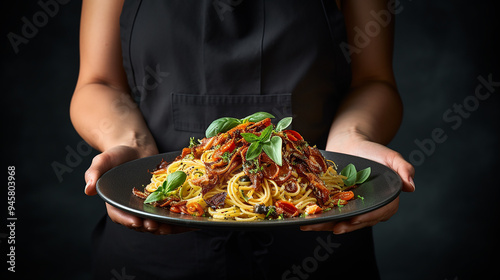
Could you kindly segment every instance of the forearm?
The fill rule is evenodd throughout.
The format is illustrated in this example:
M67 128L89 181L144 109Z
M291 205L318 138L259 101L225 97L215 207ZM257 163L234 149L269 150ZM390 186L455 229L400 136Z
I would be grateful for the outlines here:
M74 126L77 131L85 141L98 150L103 151L118 145L124 145L149 150L156 149L156 145L139 109L128 93L101 83L87 83L76 88L71 104L70 111L71 119Z
M339 111L331 127L327 144L327 150L349 150L353 140L367 140L387 145L397 132L402 119L403 106L399 95L395 86L391 82L377 81L368 81L353 87L339 109Z
M403 109L401 100L398 93L392 67L392 56L394 29L394 16L390 16L386 25L380 25L376 35L370 37L369 43L358 51L351 54L352 82L350 92L341 105L331 128L326 149L340 151L352 151L360 140L366 140L382 144L388 144L397 131L401 122ZM367 1L359 0L342 1L342 11L345 17L348 45L356 47L357 30L366 28L377 21L373 14L381 13L390 14L391 3L386 0Z
M130 96L125 72L122 63L122 59L120 36L120 25L119 21L122 9L123 1L109 1L87 0L82 2L82 9L80 37L80 70L78 80L71 104L70 111L71 119L75 128L85 141L98 150L105 151L120 144L133 148L138 147L137 151L146 151L146 154L150 154L156 150L156 146L139 109Z

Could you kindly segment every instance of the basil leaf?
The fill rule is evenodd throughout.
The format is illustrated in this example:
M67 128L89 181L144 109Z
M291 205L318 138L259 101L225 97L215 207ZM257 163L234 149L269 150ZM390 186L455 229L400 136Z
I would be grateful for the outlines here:
M234 118L228 118L226 122L224 123L219 132L226 132L233 128L242 123L242 121L238 119Z
M157 188L157 190L149 195L144 202L144 204L162 200L169 196L169 192L175 190L184 183L187 177L186 173L182 171L177 171L168 175L166 180L164 181L162 185Z
M247 151L245 156L246 158L246 160L251 160L259 156L262 151L262 144L259 142L253 142L249 147Z
M263 120L267 118L275 118L273 115L266 112L257 112L242 119L241 118L242 122L248 121L251 122L258 122Z
M215 136L219 133L228 131L229 130L242 123L242 121L238 119L229 117L222 117L224 118L220 118L213 121L206 130L205 133L206 138L209 138Z
M355 184L356 182L356 174L357 174L355 166L352 164L348 164L341 172L340 174L347 177L348 178L344 179L344 184L347 186L351 186Z
M166 183L166 188L162 190L165 194L176 189L184 183L187 177L186 173L182 171L175 171L167 176Z
M263 143L268 142L270 137L271 137L273 129L272 125L270 125L267 127L262 131L260 136L258 136L252 133L241 133L241 135L247 142L252 143L256 142Z
M355 176L356 174L356 170L355 166L351 163L352 164L349 164L345 167L344 168L340 173L342 175L348 177Z
M259 142L263 143L268 142L272 134L273 130L273 126L271 125L270 125L264 129L261 133L261 134L259 138Z
M252 133L242 133L240 134L247 142L251 143L259 141L260 137Z
M262 148L267 155L277 164L282 167L282 141L281 137L277 136L273 136L275 137L272 137L269 143L264 144Z
M163 181L162 185L158 187L156 191L154 192L159 192L163 193L166 191L164 191L166 188L167 181L165 181L167 180Z
M362 170L358 172L357 171L356 177L355 184L361 184L366 181L369 177L371 173L371 168L369 167L367 168Z
M227 120L226 119L228 118L221 118L213 121L206 130L205 133L206 138L209 138L214 136L217 135L218 132L222 126Z
M346 179L344 179L344 183L346 187L347 185L347 187L355 185L355 179L357 178L353 177L349 177Z
M145 204L153 202L160 201L164 199L165 199L166 195L165 196L163 192L157 190L149 195L144 202L144 204Z
M286 117L279 121L277 125L275 131L278 132L279 132L285 129L290 125L292 121L292 117Z

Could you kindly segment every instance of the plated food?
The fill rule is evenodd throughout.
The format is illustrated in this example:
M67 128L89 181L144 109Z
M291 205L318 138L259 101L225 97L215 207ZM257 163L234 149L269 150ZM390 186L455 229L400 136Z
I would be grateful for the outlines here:
M309 145L297 131L286 129L292 122L292 118L284 118L274 126L271 121L272 115L264 112L259 112L242 119L225 117L214 121L207 129L205 138L199 140L191 139L189 147L183 148L182 153L171 162L161 161L151 173L151 182L142 189L133 188L134 195L144 199L144 203L167 209L171 212L197 216L203 216L218 220L227 220L248 221L270 219L283 219L321 213L347 204L350 200L363 198L354 196L352 189L369 178L370 168L357 172L353 164L347 165L339 174L334 162L326 159L316 147Z

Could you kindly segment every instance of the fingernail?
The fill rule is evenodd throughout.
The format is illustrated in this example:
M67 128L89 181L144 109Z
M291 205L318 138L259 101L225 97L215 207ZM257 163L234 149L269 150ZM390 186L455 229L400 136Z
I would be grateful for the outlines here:
M351 225L356 225L361 224L361 221L353 221L352 220Z
M342 229L343 230L339 230L335 231L334 229L333 233L336 234L341 235L339 234L344 234L346 231Z
M413 188L413 190L417 189L415 188L415 184L413 179L410 175L409 180L409 181L411 185Z
M346 232L345 228L342 226L338 227L337 227L333 229L333 233L336 234L342 234Z
M86 184L84 190L85 195L87 193L87 189L91 183L93 181L89 180Z
M147 230L151 232L153 232L157 230L159 228L157 227L149 226L151 227L147 227Z

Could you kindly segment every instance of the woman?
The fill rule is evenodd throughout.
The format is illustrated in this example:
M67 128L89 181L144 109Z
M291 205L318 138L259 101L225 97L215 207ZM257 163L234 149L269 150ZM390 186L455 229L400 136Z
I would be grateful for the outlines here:
M202 132L211 121L222 116L242 117L257 111L267 111L279 117L294 115L293 129L299 131L306 140L322 149L356 155L380 162L395 170L403 180L403 191L414 191L414 169L400 154L385 147L395 134L401 122L402 108L392 69L392 48L394 24L388 9L391 3L382 0L372 1L201 1L196 4L183 1L114 1L85 0L82 5L80 74L71 104L71 119L77 131L89 144L100 151L85 174L85 194L96 195L96 181L104 172L124 162L162 152L179 150L188 144L189 137L202 138ZM97 278L113 277L112 271L122 271L141 279L167 278L171 279L213 275L221 279L232 277L255 279L313 279L324 275L351 276L361 262L364 270L356 270L353 275L367 279L378 279L378 272L374 256L371 226L388 219L398 210L399 198L379 209L341 222L304 226L299 229L275 230L267 232L246 232L193 230L136 217L106 204L109 219L103 219L95 232L94 272ZM365 37L369 44L356 45L357 32L378 22L378 32ZM375 17L379 11L385 11L387 23L382 24ZM345 44L356 47L350 58L346 56Z

